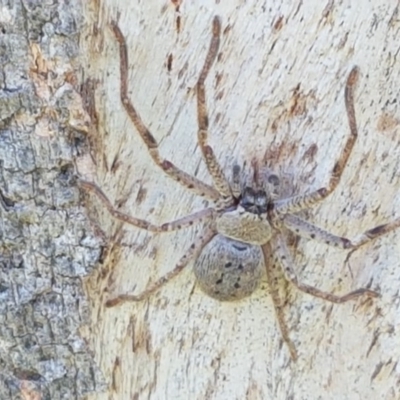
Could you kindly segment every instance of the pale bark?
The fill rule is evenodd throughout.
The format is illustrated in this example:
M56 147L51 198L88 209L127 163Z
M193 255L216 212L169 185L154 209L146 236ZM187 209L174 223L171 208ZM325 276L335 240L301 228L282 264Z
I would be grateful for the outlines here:
M130 61L130 94L135 107L158 141L163 155L188 172L210 183L196 141L196 103L194 87L208 47L213 15L220 15L223 27L220 55L206 83L210 116L210 141L225 169L229 172L233 162L248 163L254 158L291 177L296 194L324 187L349 132L344 103L344 83L351 68L358 64L361 74L355 93L359 138L339 186L325 202L304 214L307 219L337 234L351 238L365 230L400 216L399 133L399 7L391 1L363 2L220 1L183 1L178 11L172 2L149 1L137 2L103 0L84 12L91 18L81 44L91 78L97 79L96 102L97 131L92 135L95 174L82 168L82 175L97 182L121 210L159 224L205 207L206 202L187 192L156 167L120 103L118 47L107 24L120 13L119 24L127 38ZM97 200L90 196L91 212L108 239L108 247L100 267L88 282L87 292L92 301L92 325L87 334L97 361L110 386L108 392L92 395L90 399L388 399L399 399L400 318L398 292L400 277L400 232L394 232L357 251L350 260L351 271L345 264L346 252L311 241L299 240L295 256L296 270L303 281L337 294L370 285L381 293L381 299L333 305L288 288L286 319L299 353L298 363L292 362L282 341L265 281L252 297L236 303L220 303L199 292L190 267L148 300L105 310L104 301L113 294L138 292L171 269L197 236L201 227L158 236L114 221Z
M87 275L97 263L100 253L100 241L94 234L80 204L79 195L75 180L74 161L77 154L88 152L85 145L88 117L83 108L79 91L78 34L82 24L80 2L47 1L41 2L0 0L0 252L0 399L36 400L79 399L90 391L102 390L101 375L78 330L88 321L89 307L83 291L82 276Z

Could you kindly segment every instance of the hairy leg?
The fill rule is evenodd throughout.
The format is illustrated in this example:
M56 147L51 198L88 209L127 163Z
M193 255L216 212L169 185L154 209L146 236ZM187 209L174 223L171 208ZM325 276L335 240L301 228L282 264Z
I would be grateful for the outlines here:
M351 240L347 238L337 236L302 219L293 215L288 215L284 217L283 222L284 226L296 234L301 236L319 241L335 247L339 247L345 249L352 249L354 250L371 241L400 227L400 217L390 222L368 230Z
M265 261L267 279L274 307L280 330L283 340L288 347L292 360L296 361L298 357L296 348L289 335L289 330L285 321L284 316L284 305L279 293L276 274L276 270L279 264L277 259L277 255L273 254L271 258L270 255L271 253L269 244L262 246L262 250L264 255L264 263ZM272 263L270 262L272 258Z
M345 103L350 130L350 134L346 142L339 159L334 166L328 186L308 194L296 196L286 199L279 200L274 203L274 209L276 213L281 214L295 213L303 209L311 207L324 199L336 189L355 143L358 135L356 120L354 106L354 96L353 91L358 78L359 72L357 67L353 67L347 79L345 90Z
M115 20L111 25L112 30L119 44L120 56L120 93L121 101L126 111L137 130L148 150L150 155L156 164L167 174L173 179L194 192L199 195L207 198L213 201L217 201L220 197L217 190L194 177L181 170L169 161L162 158L158 150L158 144L154 137L144 124L129 98L128 93L128 56L126 42L122 33Z
M155 225L147 221L130 216L119 211L114 207L109 199L99 187L93 183L81 180L78 182L81 187L87 191L95 194L102 202L113 217L121 221L145 230L153 232L162 232L178 230L193 225L193 224L202 222L213 217L214 211L211 207L173 221L162 224L161 226Z
M221 26L220 21L216 16L213 21L212 30L212 37L208 53L197 83L197 107L199 131L198 132L198 141L208 170L212 178L216 188L222 197L221 202L225 205L229 206L232 202L232 196L230 186L212 149L208 144L208 126L209 122L207 108L206 104L205 87L204 83L213 64L217 55L219 46Z
M133 295L123 294L111 299L106 302L106 307L112 307L127 302L136 302L144 300L175 277L187 266L190 261L198 256L204 247L216 234L213 230L209 229L203 235L199 237L197 242L192 244L184 256L180 259L175 268L159 279L150 285L141 293L137 295Z
M277 254L278 259L283 269L285 275L288 280L296 286L299 290L316 297L335 303L343 303L357 298L361 296L378 297L378 293L369 289L363 288L358 289L341 296L331 294L309 285L300 282L294 270L293 265L294 265L293 260L285 243L282 236L278 236L273 238L271 241L272 251Z

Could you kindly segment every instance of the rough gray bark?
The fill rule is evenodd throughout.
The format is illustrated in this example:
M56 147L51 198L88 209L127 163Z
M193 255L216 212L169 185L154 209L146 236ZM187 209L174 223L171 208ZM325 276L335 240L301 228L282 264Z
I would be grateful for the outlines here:
M65 399L79 399L88 392L101 389L101 376L94 364L86 344L80 336L79 329L87 323L90 312L82 287L82 278L92 271L100 254L100 242L93 234L80 206L80 195L75 183L74 160L78 154L88 151L84 148L88 118L83 108L79 88L78 42L82 11L80 2L0 0L0 279L0 399L46 400Z
M271 169L288 173L298 193L324 186L348 131L343 98L344 81L353 64L360 66L361 76L356 91L356 109L360 137L339 187L325 203L306 213L309 220L340 235L352 236L399 215L399 92L400 70L398 57L399 7L388 0L359 6L352 2L233 1L163 2L156 0L129 2L121 0L86 2L82 14L77 1L0 1L1 76L0 111L1 268L0 287L0 399L74 399L95 390L90 399L228 399L318 399L399 398L399 305L400 260L399 232L395 232L355 253L351 260L352 275L344 262L346 253L311 241L298 241L295 264L301 280L337 294L369 284L383 295L378 300L333 306L290 289L285 310L291 336L299 351L299 361L294 365L281 339L265 283L252 297L237 303L219 303L199 291L189 268L147 301L106 310L103 301L114 293L142 291L148 283L170 270L196 237L201 227L175 234L154 235L115 223L101 206L89 207L108 242L99 267L86 282L86 293L92 301L89 309L81 287L81 278L90 272L100 255L99 244L79 207L79 193L74 184L74 161L82 175L99 183L119 208L139 217L161 223L205 207L205 203L166 178L153 164L119 102L118 50L106 24L117 17L128 41L132 69L130 90L134 104L161 144L161 153L190 173L210 182L195 143L196 127L194 87L210 37L210 23L215 13L221 16L224 31L220 56L207 83L211 143L227 171L234 161L264 160ZM90 124L78 90L78 47L97 91L94 98L89 84L82 94L91 120ZM102 393L101 379L79 334L83 332L110 386ZM84 15L86 29L78 45L79 15ZM92 165L85 144L88 134L96 164ZM92 320L90 328L84 328L89 312Z

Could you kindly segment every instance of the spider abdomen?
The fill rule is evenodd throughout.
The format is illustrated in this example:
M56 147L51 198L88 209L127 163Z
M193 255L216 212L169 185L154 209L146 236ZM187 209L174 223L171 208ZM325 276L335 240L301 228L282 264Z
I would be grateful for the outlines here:
M249 296L258 287L262 276L264 265L261 247L245 243L230 239L221 235L217 235L206 245L196 261L194 267L194 273L201 290L211 297L215 298L222 301L231 301L240 299Z

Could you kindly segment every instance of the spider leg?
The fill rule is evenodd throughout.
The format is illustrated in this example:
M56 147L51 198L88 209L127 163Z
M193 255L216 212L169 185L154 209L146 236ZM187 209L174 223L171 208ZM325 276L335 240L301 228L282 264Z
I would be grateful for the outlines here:
M113 206L111 202L100 188L93 183L81 180L77 183L83 188L89 192L94 193L102 202L113 217L123 222L151 232L162 232L179 230L186 227L191 226L195 223L199 223L212 218L214 214L214 210L212 208L208 208L176 220L162 224L161 226L155 225L147 221L130 216L119 211Z
M278 263L275 256L271 261L269 255L271 253L269 244L268 243L262 247L266 269L267 280L275 311L282 337L284 341L288 347L292 360L296 361L298 356L297 351L294 344L290 338L289 334L289 330L285 321L284 316L284 305L279 293L278 282L277 283L278 278L276 276L276 270Z
M87 191L94 193L103 203L111 215L115 218L121 221L135 226L139 228L153 232L159 232L162 230L157 226L150 223L150 222L132 217L121 212L114 208L114 207L110 201L104 193L98 186L93 183L87 181L79 180L77 184Z
M398 218L393 221L376 227L368 230L356 237L352 242L352 248L356 249L361 246L370 241L374 240L374 239L392 231L400 226L400 218Z
M174 231L179 230L186 227L191 226L196 223L200 223L213 218L215 214L215 210L212 208L209 208L199 211L173 221L168 222L161 225L161 231L165 232L168 231Z
M285 243L282 237L278 237L272 238L271 242L274 255L276 252L277 261L279 261L283 269L286 278L292 283L301 291L316 297L335 303L343 303L357 298L364 295L371 297L379 297L378 293L369 289L363 288L358 289L341 296L331 294L309 285L300 282L293 268L293 260Z
M353 67L347 79L345 90L345 104L350 130L350 134L346 142L339 159L335 164L327 187L323 187L318 190L308 194L295 196L290 198L281 200L274 202L274 210L280 214L294 213L306 208L310 207L321 201L331 194L337 186L339 182L355 143L358 135L354 105L354 87L357 81L359 71L357 67Z
M162 158L158 150L158 144L154 137L144 124L129 98L128 93L128 56L126 42L124 37L120 29L114 20L111 24L112 30L119 44L120 56L120 95L121 101L129 117L133 123L147 148L151 157L158 166L170 177L192 191L199 195L207 198L213 201L217 201L220 197L219 193L211 186L204 183L196 178L181 170L169 161Z
M186 253L179 261L173 270L172 270L147 287L143 292L137 295L133 295L123 294L109 300L105 303L106 307L112 307L127 302L136 302L144 300L179 274L188 264L192 259L197 257L205 246L216 234L214 230L209 229L200 237L196 243L193 243Z
M215 17L213 21L212 30L212 36L209 49L206 58L205 62L200 74L197 84L197 109L199 130L198 131L198 141L208 170L213 180L215 187L221 195L223 205L229 206L232 202L232 196L230 186L212 149L207 143L208 135L208 124L209 124L205 92L205 81L217 55L219 46L221 26L219 18Z
M368 242L389 232L399 227L400 227L400 218L398 218L393 221L368 230L358 236L352 240L344 237L337 236L302 219L293 215L288 215L284 217L283 222L284 226L296 234L301 236L319 241L335 247L339 247L345 249L356 249Z

